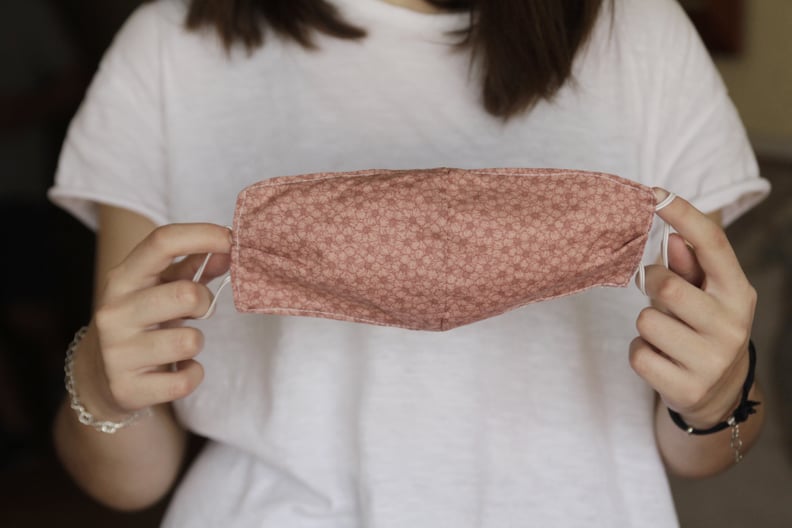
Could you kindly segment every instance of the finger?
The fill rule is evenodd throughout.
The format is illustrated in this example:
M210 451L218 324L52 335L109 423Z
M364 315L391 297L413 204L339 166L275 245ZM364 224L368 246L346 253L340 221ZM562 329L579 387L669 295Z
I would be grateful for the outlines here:
M689 371L678 365L641 337L637 337L631 342L629 350L629 362L635 372L660 394L678 394L683 392L692 377Z
M655 308L670 313L701 334L712 335L718 331L718 318L722 311L720 304L711 296L688 282L680 276L660 265L654 265L645 267L645 290Z
M212 253L229 253L232 244L230 231L225 227L213 224L172 224L157 228L138 245L114 271L116 277L114 294L123 294L156 284L159 280L160 274L170 266L175 258L186 255Z
M186 279L191 281L206 258L206 254L191 255L181 261L174 263L160 274L161 280L167 282ZM226 254L212 254L206 266L199 282L205 284L228 271L230 262L230 255Z
M668 252L670 269L682 277L689 283L697 287L701 287L704 280L704 273L692 248L685 242L683 238L676 234L672 234L669 239Z
M190 327L160 329L144 332L122 343L117 344L113 347L112 356L106 356L105 361L106 367L117 372L130 371L149 371L155 368L194 358L203 349L204 337L200 330Z
M201 284L186 280L180 280L133 292L124 298L123 302L105 305L96 312L97 326L109 329L120 327L128 329L126 335L114 334L116 342L127 339L136 333L162 323L178 319L199 317L206 313L213 297L208 288Z
M675 363L688 370L697 371L706 368L707 356L695 352L705 350L705 340L687 325L677 319L654 308L648 307L640 312L636 322L636 327L642 339Z
M692 244L698 261L707 279L707 283L713 285L717 289L727 290L735 284L740 284L746 280L735 254L723 229L703 213L699 211L683 198L678 197L666 207L657 212L660 217L679 232L681 236ZM667 191L655 187L655 192L659 201L668 195Z
M196 360L188 360L179 363L176 371L149 372L133 376L117 387L113 394L119 404L128 409L140 409L154 405L170 402L185 397L194 391L204 378L204 369Z

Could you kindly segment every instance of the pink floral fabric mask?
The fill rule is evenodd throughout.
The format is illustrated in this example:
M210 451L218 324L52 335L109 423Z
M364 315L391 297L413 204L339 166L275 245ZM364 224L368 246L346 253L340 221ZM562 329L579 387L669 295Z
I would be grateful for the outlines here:
M527 304L571 294L597 286L627 286L640 264L656 209L655 197L651 188L613 175L586 171L547 169L460 169L438 168L423 170L371 170L342 173L321 173L268 179L245 188L238 197L234 219L230 274L223 284L232 283L235 308L241 312L319 317L420 330L446 330L494 316Z

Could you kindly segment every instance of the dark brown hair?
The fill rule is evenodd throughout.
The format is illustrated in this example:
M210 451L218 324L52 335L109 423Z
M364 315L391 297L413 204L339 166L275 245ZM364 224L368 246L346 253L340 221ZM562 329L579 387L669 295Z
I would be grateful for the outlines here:
M590 34L604 0L426 0L430 5L449 10L471 10L471 25L461 36L460 47L469 47L481 73L484 108L490 113L507 119L531 107L541 99L549 99L570 79L575 56ZM365 30L345 22L332 4L325 0L191 0L187 21L187 28L214 27L227 48L238 42L251 49L263 44L265 27L308 48L315 48L312 33L317 31L343 39L357 39L365 36Z

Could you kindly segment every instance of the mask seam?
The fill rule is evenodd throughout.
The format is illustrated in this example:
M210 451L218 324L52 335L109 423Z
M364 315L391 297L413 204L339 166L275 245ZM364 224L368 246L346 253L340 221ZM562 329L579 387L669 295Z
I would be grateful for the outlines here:
M232 297L235 308L238 308L237 301L239 294L239 290L237 282L238 272L238 267L240 266L241 250L242 245L241 241L243 229L242 224L248 207L247 202L250 196L251 187L243 189L241 197L241 202L235 213L232 225L232 251L231 260L229 268L229 274L231 278Z
M445 168L443 172L444 177L441 181L441 192L443 196L445 206L444 209L445 214L444 223L442 227L442 236L444 252L443 257L443 270L446 270L444 285L443 314L440 323L440 330L446 330L449 318L450 273L447 272L450 241L448 229L450 222L450 202L448 190L448 186L451 184L450 169Z
M291 179L298 176L284 176L267 179L252 185L251 187L274 187L295 185L318 182L342 178L359 178L376 175L390 175L415 172L415 170L372 169L359 170L361 171L326 173L315 173L303 175L297 175L304 177L301 179ZM272 181L275 179L280 180L290 178L290 181ZM433 169L426 169L427 172Z
M451 170L456 170L478 175L490 175L527 177L572 178L591 177L602 179L640 194L650 188L640 182L624 178L614 174L597 171L570 171L565 169L545 168L528 169L512 168L466 169L452 169L445 167L436 167L424 169L367 169L349 172L321 173L315 173L303 175L305 179L273 182L272 178L253 184L250 188L263 187L274 187L318 182L341 178L355 178L386 174L399 176L408 173L413 173L417 170L424 172L442 171L444 175L450 175ZM282 176L275 179L295 178L297 176Z
M628 188L639 192L647 186L637 181L627 179L614 174L597 171L572 171L564 169L544 168L529 169L511 168L492 168L488 169L452 169L472 174L483 175L516 176L521 177L532 176L559 177L566 178L593 177L607 180L620 186ZM295 176L282 176L265 180L252 185L251 188L260 187L273 187L318 182L329 179L346 178L355 178L381 174L398 175L405 173L441 171L446 174L450 174L451 169L446 167L437 167L422 169L367 169L349 172L321 173L323 172L301 175L305 179L285 181L272 181L297 177Z
M346 315L342 313L283 307L269 307L267 308L260 308L248 310L243 313L253 313L271 315L294 315L294 313L333 316L328 318L336 321L353 322L359 322L382 326L401 328L413 330L440 331L444 329L428 329L422 326L408 325L399 322L393 323L379 320L368 319L360 317Z
M343 312L336 312L286 306L279 306L277 307L251 308L245 308L245 313L269 313L274 310L292 311L308 313L314 313L335 316L335 319L355 317L357 316L350 316ZM409 317L411 314L407 312L390 311L387 313ZM440 316L442 319L443 312L426 314L428 316ZM368 322L374 322L374 320L364 319ZM606 284L605 286L610 286Z
M615 174L597 171L586 171L584 170L574 171L563 169L546 168L538 169L502 168L493 168L489 169L460 169L473 174L506 176L529 177L534 176L555 178L574 178L574 179L590 177L601 179L640 193L651 189L647 186L637 181L624 178Z

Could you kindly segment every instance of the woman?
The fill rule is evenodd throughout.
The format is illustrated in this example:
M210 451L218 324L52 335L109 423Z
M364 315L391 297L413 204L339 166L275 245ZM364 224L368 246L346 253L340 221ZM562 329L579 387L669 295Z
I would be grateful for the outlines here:
M689 426L703 430L733 415L749 370L748 345L755 296L714 218L728 223L766 194L741 125L712 64L679 7L672 0L443 2L365 0L237 2L164 0L143 7L130 19L107 55L65 144L53 199L98 230L97 312L75 351L73 377L81 403L96 419L123 423L132 412L151 407L151 414L109 436L80 425L65 405L56 424L56 444L67 468L98 500L122 509L145 507L171 488L184 456L185 429L211 440L182 483L166 516L166 526L671 526L677 524L663 468L688 476L712 475L735 462L728 431L691 437L672 423L667 405ZM209 321L174 324L204 314L212 296L207 288L189 281L203 253L215 253L208 276L225 272L230 242L227 230L237 193L248 184L273 176L377 167L408 168L433 167L560 167L603 171L672 190L712 216L711 220L680 198L658 214L682 234L671 239L671 269L649 266L646 289L654 308L635 290L599 289L526 307L445 333L417 332L319 319L235 314L227 301ZM740 425L743 454L761 429L761 412ZM174 257L197 255L174 264Z

